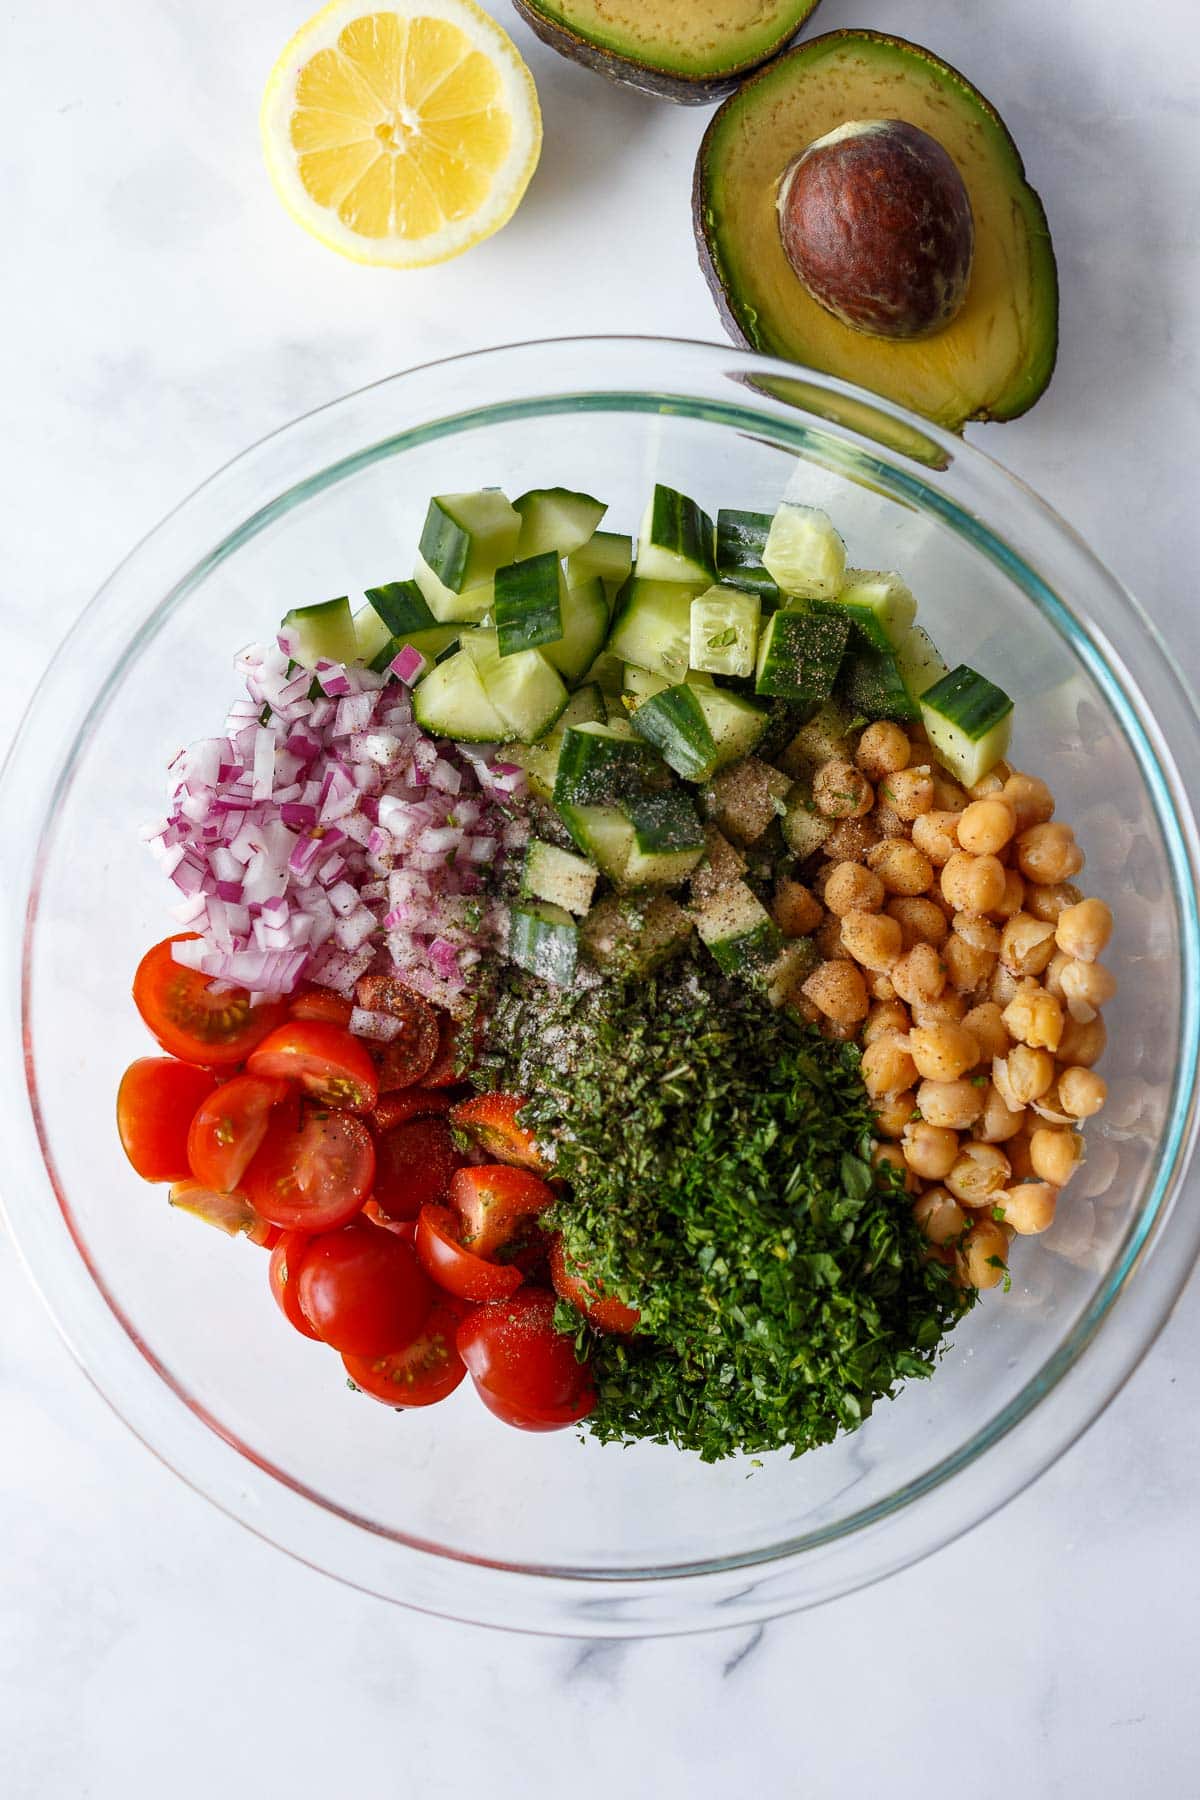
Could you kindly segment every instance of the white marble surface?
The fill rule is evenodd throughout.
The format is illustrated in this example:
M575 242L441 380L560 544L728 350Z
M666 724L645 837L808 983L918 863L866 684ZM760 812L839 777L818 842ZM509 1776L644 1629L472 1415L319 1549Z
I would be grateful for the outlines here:
M75 1368L0 1239L0 1792L6 1800L201 1800L201 1796L457 1796L475 1781L497 1794L656 1792L667 1795L925 1796L941 1770L983 1800L1193 1796L1199 1789L1200 1725L1194 1682L1200 1632L1199 1284L1111 1411L1036 1489L934 1561L821 1613L730 1636L625 1646L510 1639L389 1609L288 1561L188 1492L126 1433ZM494 2L529 53L547 115L545 162L515 223L465 264L405 277L362 271L310 243L278 209L259 164L255 113L264 72L305 8L294 0L127 0L102 8L48 0L5 10L0 29L7 239L0 609L9 705L26 691L75 613L114 562L182 494L249 441L323 400L417 360L505 340L581 329L720 335L692 253L687 195L703 115L609 88L544 51ZM1063 281L1063 349L1051 394L1026 421L970 434L1053 500L1143 598L1195 676L1198 422L1195 43L1191 2L925 0L823 1L822 26L868 23L925 40L975 77L1008 117L1053 222Z

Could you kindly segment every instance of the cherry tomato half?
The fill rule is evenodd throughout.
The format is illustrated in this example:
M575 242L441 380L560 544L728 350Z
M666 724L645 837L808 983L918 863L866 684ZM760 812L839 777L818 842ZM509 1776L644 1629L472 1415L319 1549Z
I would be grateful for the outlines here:
M276 1228L260 1214L242 1193L228 1194L217 1192L190 1177L171 1185L168 1201L171 1205L232 1236L242 1235L260 1247L271 1248L276 1241Z
M461 1168L464 1158L456 1151L447 1122L441 1118L411 1119L377 1135L374 1197L382 1210L394 1219L416 1218L422 1205L441 1203L446 1199L454 1172Z
M274 1109L264 1141L243 1176L243 1189L260 1215L279 1227L315 1233L334 1230L356 1216L371 1189L375 1168L374 1145L364 1122L350 1114L313 1107L301 1108L289 1101Z
M415 1243L416 1221L411 1219L397 1219L383 1211L373 1197L364 1202L362 1217L383 1229L391 1231L410 1244Z
M257 1048L247 1062L248 1073L264 1078L295 1080L315 1101L350 1112L368 1112L376 1103L378 1089L375 1067L363 1042L342 1027L323 1021L294 1021L273 1031Z
M426 1205L421 1208L416 1227L416 1248L418 1256L427 1273L443 1290L464 1300L479 1303L506 1298L522 1285L525 1276L518 1266L488 1262L462 1246L458 1240L459 1219L448 1206Z
M414 1118L446 1116L452 1103L450 1094L443 1090L433 1090L421 1087L413 1087L379 1095L379 1100L369 1116L369 1123L376 1132L385 1132L397 1125Z
M577 1263L568 1265L561 1236L556 1234L551 1243L549 1258L550 1275L556 1293L583 1314L596 1329L615 1335L630 1336L641 1319L638 1310L603 1292Z
M300 1307L298 1291L298 1278L303 1259L311 1240L306 1234L295 1232L284 1232L272 1250L269 1265L269 1283L272 1294L288 1322L305 1337L319 1342L318 1335L305 1317Z
M325 1022L348 1028L353 1009L352 1002L331 990L313 986L303 990L292 997L289 1008L290 1017L295 1020Z
M186 1180L190 1173L187 1146L191 1116L217 1085L212 1073L171 1058L147 1057L132 1062L122 1078L117 1097L117 1125L121 1144L133 1168L144 1180L161 1183Z
M214 995L209 978L174 961L171 945L196 937L188 932L159 943L141 959L133 982L133 998L140 1015L163 1049L184 1061L206 1067L230 1067L243 1061L254 1047L286 1017L286 1003L278 1000L251 1006L249 993L239 987Z
M438 1043L434 1060L421 1079L426 1088L439 1088L455 1085L463 1080L467 1070L458 1067L461 1050L461 1041L465 1025L445 1012L439 1011L436 1016L438 1031Z
M530 1172L503 1163L459 1169L453 1176L450 1186L450 1201L463 1221L460 1236L463 1246L481 1257L489 1258L515 1237L524 1222L542 1211L555 1200L553 1189Z
M450 1116L454 1125L469 1135L484 1152L498 1161L529 1169L537 1174L546 1175L551 1171L538 1149L533 1133L518 1123L516 1115L528 1103L524 1097L500 1093L476 1095L453 1106Z
M477 1308L459 1326L456 1344L486 1407L505 1423L528 1431L549 1431L570 1425L593 1411L597 1394L588 1368L577 1360L572 1339L554 1330L555 1295L547 1289L525 1287L506 1300Z
M229 1193L238 1188L246 1170L266 1136L272 1109L288 1097L289 1087L284 1081L266 1081L250 1075L240 1075L221 1085L206 1097L192 1119L187 1140L187 1158L192 1175L217 1191Z
M356 1386L375 1399L393 1407L406 1408L431 1405L447 1398L464 1380L467 1370L456 1348L456 1329L467 1309L448 1295L437 1296L418 1336L402 1349L378 1358L343 1355L343 1365Z
M394 1234L360 1219L338 1230L312 1238L304 1255L298 1279L299 1306L321 1339L339 1351L368 1358L386 1356L409 1345L420 1332L432 1307L435 1291L418 1262L413 1248Z

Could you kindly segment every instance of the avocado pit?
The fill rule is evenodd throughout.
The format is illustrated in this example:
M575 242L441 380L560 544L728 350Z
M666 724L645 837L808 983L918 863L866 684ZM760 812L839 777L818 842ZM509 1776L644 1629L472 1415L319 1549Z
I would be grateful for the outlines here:
M777 207L780 237L789 265L814 300L849 328L878 337L907 340L929 337L945 329L963 306L971 273L975 233L971 201L958 167L944 148L926 132L902 120L852 120L819 137L788 165L778 186Z

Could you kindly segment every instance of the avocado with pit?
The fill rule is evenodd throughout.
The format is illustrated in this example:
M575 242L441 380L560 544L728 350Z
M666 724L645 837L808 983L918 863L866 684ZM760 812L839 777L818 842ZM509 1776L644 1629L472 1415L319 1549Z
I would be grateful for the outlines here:
M694 189L695 228L702 264L730 334L748 347L833 374L887 397L955 432L971 419L1007 420L1026 412L1049 383L1056 356L1058 301L1054 255L1042 202L1027 181L1017 148L996 111L961 74L922 47L882 34L847 29L804 42L743 83L711 120L698 156ZM926 198L940 209L943 271L889 263ZM867 204L868 160L878 146L885 178L891 158L890 209ZM890 318L867 317L860 304L866 291L870 299L889 298ZM846 261L830 277L829 260L841 247ZM840 195L829 186L840 174L849 184ZM897 319L897 295L913 316ZM875 232L874 284L871 275L871 232ZM966 204L952 185L957 170ZM856 275L864 292L849 292Z
M685 103L709 103L733 91L739 78L766 62L790 43L819 0L514 0L515 9L543 41L561 54L605 76L663 98Z

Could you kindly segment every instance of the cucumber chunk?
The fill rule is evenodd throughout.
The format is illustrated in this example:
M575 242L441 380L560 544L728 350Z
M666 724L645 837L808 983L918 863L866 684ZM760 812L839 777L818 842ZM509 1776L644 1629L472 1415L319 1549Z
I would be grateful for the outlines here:
M936 757L964 786L971 787L1007 754L1011 736L1013 701L1004 691L964 664L959 666L928 689L921 700L921 717Z
M609 627L609 609L602 582L595 578L585 584L569 589L562 604L563 628L559 639L544 646L544 653L569 685L580 680L601 651Z
M467 742L497 742L509 735L509 727L489 699L474 658L462 648L427 673L413 692L413 713L416 723L432 735Z
M725 689L698 687L685 683L663 689L636 708L630 720L635 732L658 749L670 767L688 781L708 781L717 769L747 756L761 739L767 723L764 711Z
M622 879L624 886L671 886L683 881L705 854L704 830L692 799L679 789L668 789L660 792L630 797L621 801L621 809L633 826L633 842Z
M498 638L499 654L503 657L557 642L563 635L567 587L562 567L554 550L500 567L495 573L493 614Z
M386 666L386 654L392 641L392 634L372 606L368 604L359 609L352 617L356 644L356 658L374 668L376 659L384 654L385 662L380 666Z
M758 595L764 610L772 610L781 603L779 587L763 565L762 557L772 522L772 515L721 509L717 517L716 544L716 561L718 577L722 584L739 588Z
M304 668L314 668L320 659L344 664L353 662L359 655L357 637L348 597L341 597L324 602L293 609L284 616L281 628L290 640L292 658Z
M557 729L560 733L572 726L595 723L604 724L607 720L607 712L602 691L598 684L590 683L577 689L571 696L557 723Z
M462 644L471 627L455 624L437 625L426 631L412 633L403 638L392 637L370 662L370 666L375 672L385 673L394 659L407 645L413 647L432 664L443 660Z
M651 748L626 728L627 736L613 725L581 724L564 731L553 796L555 805L601 806L613 803L631 792L643 791L662 769L662 764Z
M632 702L631 711L643 701L673 685L666 677L633 664L625 664L624 669L624 692L628 701ZM710 687L715 685L712 676L704 671L689 669L683 679L689 686Z
M689 665L691 630L690 620L691 602L700 589L697 585L659 580L649 580L634 574L619 593L607 649L627 662L657 672L673 682L683 680Z
M597 578L602 581L610 608L618 592L630 575L633 564L633 545L630 536L597 530L587 543L567 556L567 577L569 587L575 588Z
M459 595L491 579L497 568L514 560L521 528L521 517L499 489L486 489L473 492L436 496L430 501L419 545L421 559L444 586Z
M544 980L559 986L569 986L574 981L579 949L579 928L568 912L559 906L545 902L520 903L510 908L509 959Z
M558 487L544 490L531 490L517 498L512 505L522 521L515 554L518 561L552 552L558 558L564 558L588 544L607 510L607 505L588 495Z
M769 1005L776 1010L795 998L804 982L820 962L820 954L813 939L808 936L786 942L771 963L761 971L761 982Z
M546 803L551 803L562 744L562 735L555 731L535 744L527 744L511 741L502 746L501 760L513 763L524 770L530 792L536 798Z
M762 603L757 595L715 585L692 601L690 612L690 661L692 668L708 673L746 679L754 673Z
M636 572L641 579L652 581L710 584L715 576L715 533L712 521L691 499L666 486L657 483L642 520L637 549Z
M433 662L462 637L462 626L437 623L415 581L401 581L366 590L367 603L354 618L359 655L374 671L383 672L405 645L410 644Z
M511 735L532 744L551 730L570 698L560 676L537 648L501 656L496 631L480 629L467 635L461 652L475 663L488 699L505 723L504 737Z
M631 822L616 805L577 805L556 800L554 805L576 846L607 877L616 884L622 884L633 847L634 831Z
M871 647L886 650L894 649L902 644L913 626L917 609L916 601L907 585L894 573L848 570L846 584L834 600L814 602L818 609L831 608L848 615L852 626L852 641L856 647Z
M521 880L521 897L544 901L574 914L585 915L591 906L599 873L593 864L556 846L534 838L526 847Z
M846 561L845 545L826 513L819 509L784 501L774 515L763 553L763 565L785 595L802 598L835 598L844 584Z
M904 722L918 722L921 717L921 695L945 674L945 665L928 636L920 627L912 627L899 647L884 649L865 646L851 651L844 667L840 686L845 702L868 719L892 719Z
M810 791L801 788L789 797L782 821L782 829L784 840L794 856L802 860L818 852L833 828L833 822L818 811Z
M482 583L460 593L446 586L418 553L413 579L424 598L435 620L440 623L455 622L479 623L490 612L494 598L494 577L490 576Z
M830 699L796 732L774 760L788 774L806 783L810 791L813 777L820 766L828 761L852 756L851 732L852 714L840 701Z
M651 896L609 897L593 907L582 923L580 934L581 950L588 959L609 974L622 976L647 974L659 967L686 945L693 932L692 920L679 904L662 893Z
M756 679L757 694L782 698L816 708L830 697L840 669L850 633L850 620L844 615L787 608L771 614L759 639Z
M779 928L753 892L744 882L736 881L725 886L692 909L699 936L723 973L745 977L757 977L779 955L783 942Z
M406 642L413 632L423 632L435 628L439 622L432 613L418 585L413 581L396 581L365 590L365 599L391 635Z

